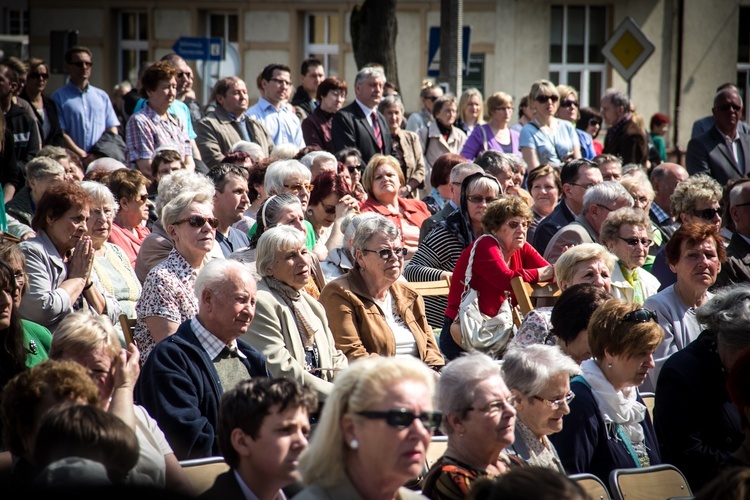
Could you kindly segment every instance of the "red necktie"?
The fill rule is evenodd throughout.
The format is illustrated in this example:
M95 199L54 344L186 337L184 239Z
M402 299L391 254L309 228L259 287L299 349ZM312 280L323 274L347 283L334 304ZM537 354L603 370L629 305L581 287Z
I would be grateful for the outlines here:
M373 130L377 145L379 150L382 152L383 148L383 141L380 127L378 117L376 112L371 112L371 116L373 124Z

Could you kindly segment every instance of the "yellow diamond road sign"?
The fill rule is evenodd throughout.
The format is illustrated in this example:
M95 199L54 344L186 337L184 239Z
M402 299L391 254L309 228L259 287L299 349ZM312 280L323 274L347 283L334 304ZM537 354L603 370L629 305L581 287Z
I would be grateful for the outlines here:
M602 49L602 53L609 62L625 80L630 81L633 76L654 51L654 47L632 18L627 17L620 25Z

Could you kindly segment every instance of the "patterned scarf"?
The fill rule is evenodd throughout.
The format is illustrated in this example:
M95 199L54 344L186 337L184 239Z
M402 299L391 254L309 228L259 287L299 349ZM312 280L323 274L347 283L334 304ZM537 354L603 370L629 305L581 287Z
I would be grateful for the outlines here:
M619 264L621 270L624 278L633 288L634 292L634 297L633 302L639 305L642 305L644 301L642 285L638 272L638 268L630 270L621 264Z

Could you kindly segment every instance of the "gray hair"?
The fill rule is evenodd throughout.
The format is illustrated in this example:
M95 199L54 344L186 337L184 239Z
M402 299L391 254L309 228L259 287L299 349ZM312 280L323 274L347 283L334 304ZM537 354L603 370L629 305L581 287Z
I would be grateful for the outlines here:
M65 170L63 166L52 158L42 156L31 159L25 166L27 179L36 181L40 181L55 176L65 176Z
M284 160L289 160L294 158L298 153L300 148L294 144L290 143L281 143L273 146L269 157L272 162Z
M306 236L294 227L284 225L271 228L264 232L259 239L256 250L256 269L259 276L264 277L268 276L268 270L272 265L277 256L281 252L285 252L295 248L305 247L306 241Z
M194 287L195 294L199 301L204 291L208 289L215 293L220 293L228 278L233 272L244 276L247 280L256 282L251 272L245 265L238 261L231 259L212 259L202 267L197 276Z
M623 106L626 113L630 113L629 108L630 100L626 93L616 89L612 88L607 89L603 98L608 99L611 104L616 107Z
M257 163L258 161L267 157L266 153L260 145L256 143L242 140L240 140L234 144L231 148L229 152L239 152L239 151L248 153L252 158L254 163Z
M436 396L436 407L446 416L450 413L464 415L473 402L477 384L495 375L501 376L500 366L491 358L485 354L474 352L459 357L449 362L443 369L437 385ZM453 429L448 422L448 418L443 418L440 429L447 435L453 434Z
M334 155L327 151L312 151L302 157L299 161L309 169L310 169L324 158L324 159L334 162L334 165L337 165L338 161Z
M357 229L362 223L379 215L377 212L364 212L366 213L356 214L352 213L347 215L341 223L341 231L343 232L344 238L342 248L349 258L352 263L354 260L353 239Z
M193 204L199 204L204 205L213 211L213 200L214 192L212 191L210 195L204 192L192 191L186 191L179 194L168 202L162 210L160 216L162 225L165 230L170 225L178 221L180 216L183 211Z
M36 157L47 157L52 159L56 161L63 159L68 159L69 157L65 149L61 147L51 145L47 145L42 147L36 155Z
M404 114L405 110L403 103L400 97L396 95L391 94L383 97L378 107L378 111L383 114L387 109L393 106L398 106L400 109L402 114Z
M374 78L382 80L384 84L387 80L385 74L381 69L374 67L363 67L357 74L355 78L355 86L361 84L365 80L370 78Z
M637 170L635 169L623 174L623 176L620 182L626 189L629 193L633 189L641 188L645 191L649 199L653 201L655 194L653 187L648 178L648 174L646 173L639 167Z
M394 223L382 215L378 214L377 216L370 218L359 225L355 231L351 246L352 251L352 255L356 255L356 251L361 251L369 241L375 234L381 234L387 236L390 240L394 240L400 236L400 232Z
M124 168L129 168L118 160L108 157L103 157L95 160L89 164L86 170L86 174L99 170L104 170L110 172Z
M613 181L606 181L593 186L586 191L583 201L583 215L587 214L589 209L593 205L603 205L608 207L620 201L626 201L628 206L632 208L634 204L633 198L623 186L619 182Z
M276 226L279 220L281 213L281 209L292 204L299 204L301 208L301 201L294 195L290 193L286 193L278 195L272 195L264 201L262 206L257 215L257 222L259 226L259 231L261 228L270 228Z
M621 208L614 211L610 212L601 226L599 236L601 243L606 245L611 242L615 243L618 238L619 228L626 224L644 229L650 236L651 226L649 216L645 211L633 208Z
M264 186L265 190L268 195L279 194L283 191L285 181L292 176L301 176L308 184L311 180L311 174L310 169L298 161L293 160L282 160L271 163L267 169L264 180Z
M160 215L164 207L174 198L179 194L183 192L201 192L212 197L215 193L215 188L212 181L203 175L197 173L182 169L161 178L158 185L158 191L155 203L155 212Z
M510 158L506 154L498 152L494 150L486 150L478 155L474 162L481 167L488 173L496 177L501 174L507 169L512 173L512 167Z
M569 377L580 374L580 368L576 362L562 351L559 346L535 344L521 349L513 349L504 356L502 366L502 376L509 389L515 389L528 398L541 394L549 383L551 378L563 373Z
M454 182L459 182L459 180L469 176L475 173L483 173L484 169L479 165L473 162L464 162L456 165L451 169L449 177L451 183Z
M505 154L509 163L510 163L511 169L515 173L525 173L528 168L528 165L522 157L512 154Z
M83 181L78 184L91 195L92 199L96 202L104 204L112 208L114 214L119 210L119 206L114 197L113 193L104 185L98 182L92 181Z
M717 290L712 298L696 310L696 319L700 324L704 324L706 329L715 333L718 343L733 350L739 351L750 346L750 283L742 283Z

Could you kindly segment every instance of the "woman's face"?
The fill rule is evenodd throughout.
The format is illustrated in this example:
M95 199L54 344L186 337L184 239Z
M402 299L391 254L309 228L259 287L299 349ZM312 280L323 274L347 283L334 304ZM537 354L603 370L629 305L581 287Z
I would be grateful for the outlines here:
M401 186L398 174L394 168L387 164L383 164L376 168L373 176L372 189L374 195L377 200L381 201L385 199L389 199L398 194L398 191Z
M276 225L286 225L294 227L306 235L307 233L306 227L304 223L304 215L300 205L296 203L287 205L279 209L280 217Z
M313 217L317 224L323 227L329 227L333 225L336 219L336 207L340 198L336 193L331 193L318 204L316 205L311 205L310 209L312 210Z
M94 249L100 249L107 240L111 232L115 212L112 207L105 203L96 203L90 208L89 216L87 220L88 234L91 238Z
M649 213L652 201L645 189L640 187L636 186L629 191L634 201L634 208L643 210L644 212Z
M24 292L25 284L27 279L22 260L16 257L10 257L8 264L14 270L14 276L17 288L17 291L14 297L14 303L16 307L20 307L21 300Z
M644 264L650 248L651 242L647 228L626 224L622 224L618 230L613 241L609 242L607 246L611 252L617 256L621 264L628 269L632 270Z
M582 362L592 357L589 344L588 333L586 329L582 329L578 334L574 340L568 343L558 341L558 345L560 346L564 353L571 357L574 361L580 365Z
M714 201L701 201L697 202L693 210L686 213L681 214L682 223L694 222L692 223L713 223L717 230L720 231L722 222L720 205L717 199ZM695 215L697 213L700 215Z
M560 193L555 182L554 174L549 174L545 176L537 178L533 183L531 187L531 195L534 202L534 206L540 214L544 215L550 213L557 205Z
M47 217L47 227L46 231L51 240L58 251L62 255L74 247L82 237L86 235L87 231L87 221L90 212L88 207L83 207L77 208L75 207L68 210L55 220L51 220Z
M555 115L558 109L559 99L557 94L551 92L543 89L541 89L532 101L531 106L537 118L546 118Z
M398 279L401 274L404 261L403 246L401 239L399 238L392 240L384 234L376 233L365 243L364 248L357 252L357 260L363 272L372 279L383 280L390 285ZM380 254L381 251L388 257L384 259Z
M269 271L269 275L295 289L299 290L305 287L309 281L310 275L309 252L303 241L301 244L293 248L286 250L281 250L277 253Z
M451 126L455 122L457 115L457 108L456 104L452 103L447 103L442 106L439 113L436 115L436 119L444 126Z
M586 132L590 134L594 140L598 135L600 131L601 127L601 126L599 122L593 120L589 120L588 126L585 128Z
M578 120L579 103L574 94L570 93L565 96L560 104L557 112L557 116L561 119L568 121L574 122Z
M677 276L677 280L681 288L686 289L692 289L705 290L715 283L717 276L721 269L721 265L716 248L716 243L711 236L697 245L693 244L686 240L683 240L680 247L680 258L676 265L670 264L670 268Z
M481 99L475 95L470 97L464 109L464 114L463 118L464 122L468 122L475 123L479 118L479 114L481 107Z
M647 375L648 371L655 366L653 355L654 350L646 352L642 352L632 356L620 355L606 357L613 366L610 368L605 368L604 373L606 377L615 388L633 387L642 385Z
M384 115L392 133L399 130L401 126L403 119L403 113L399 105L392 105L385 109Z
M9 282L6 286L0 288L0 331L4 330L10 327L12 309L14 305L16 295L20 295L14 290L13 283Z
M424 108L425 107L431 114L433 109L434 103L437 99L443 96L443 92L442 88L438 87L433 87L435 88L430 89L429 94L426 98L421 98Z
M126 207L121 207L121 210L125 209L128 214L132 214L132 221L136 226L149 218L149 211L151 203L148 199L148 192L146 184L141 184L138 189L138 193L133 199L127 200Z
M570 391L569 376L565 373L559 373L549 378L544 388L537 396L526 397L516 393L517 401L515 406L518 420L524 423L538 439L561 431L563 426L563 416L571 412L565 398ZM554 401L561 401L557 404L550 403Z
M157 84L155 90L147 90L148 102L153 109L159 113L165 113L176 97L176 81L174 77L169 80L160 80Z
M348 170L350 174L351 180L350 188L354 189L355 185L360 182L362 172L361 169L361 160L356 156L349 156L345 159L344 163Z
M611 274L610 270L602 259L595 258L589 260L580 262L576 264L570 282L560 281L560 287L563 291L569 287L578 284L590 284L600 286L604 288L609 294L611 288L611 284L610 280Z
M49 72L46 65L39 65L35 70L29 73L25 84L30 94L36 94L44 91L49 79Z
M511 393L499 375L493 375L477 385L471 407L466 416L459 424L459 429L454 425L454 431L450 439L461 440L465 445L471 447L490 448L505 447L513 443L516 414L516 409L507 401L511 397Z
M196 260L202 260L205 255L210 252L213 247L215 238L215 228L206 220L202 225L195 227L192 223L199 223L200 219L191 219L195 217L206 219L213 219L213 213L210 207L206 205L198 203L193 203L181 212L178 221L185 221L178 224L174 224L169 226L173 230L170 234L179 253L191 261Z
M488 189L484 186L475 186L467 191L467 205L469 217L473 225L481 225L481 219L485 212L489 203L498 199L498 193L496 189Z
M521 216L515 216L504 222L494 233L505 253L512 253L522 248L526 241L526 236L529 222Z
M334 113L338 111L342 106L346 99L346 92L340 89L333 89L326 94L322 99L320 105L322 110L330 113Z
M100 398L103 404L107 403L112 394L114 386L114 378L112 372L112 360L108 351L104 345L101 345L90 353L79 355L64 355L62 359L76 362L89 370L89 375L99 390Z
M491 119L494 125L499 128L505 128L509 123L512 117L514 109L511 101L510 103L503 103L494 108L492 112Z
M302 205L302 212L306 211L309 201L311 188L308 180L299 175L292 175L287 178L283 184L284 186L279 194L291 193L295 195L300 201Z

